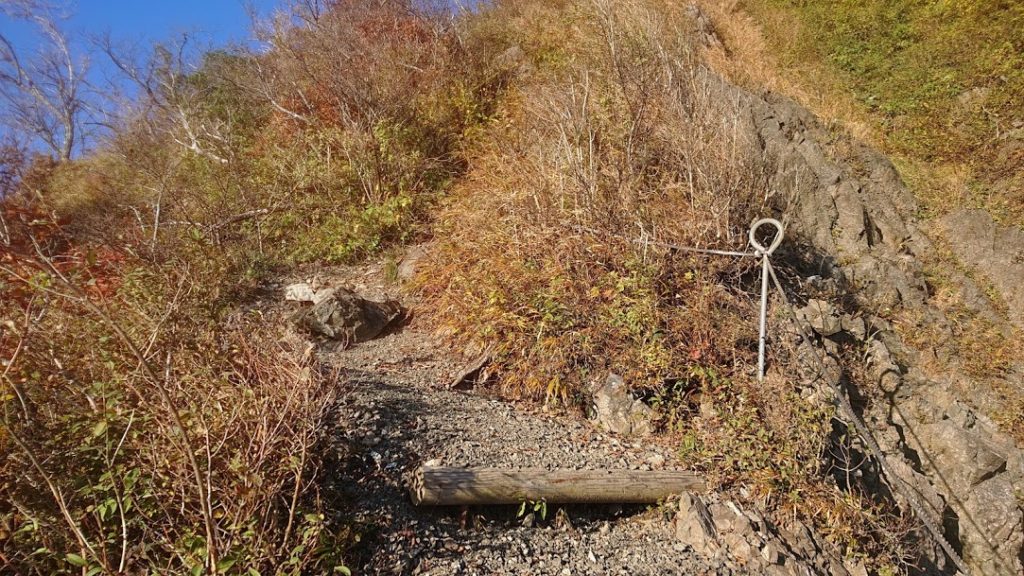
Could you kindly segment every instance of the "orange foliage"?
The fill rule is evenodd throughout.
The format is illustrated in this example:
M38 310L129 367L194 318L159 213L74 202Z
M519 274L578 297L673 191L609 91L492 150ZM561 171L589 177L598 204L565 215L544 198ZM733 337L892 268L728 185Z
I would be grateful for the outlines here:
M93 246L74 244L64 232L64 224L52 215L46 213L36 204L11 199L0 203L0 211L7 233L0 243L0 265L4 270L6 276L14 276L7 285L0 284L0 292L5 300L24 303L32 296L33 288L24 281L46 272L48 267L41 256L45 256L55 270L66 277L80 279L81 287L87 296L102 299L113 295L121 285L122 267L126 259L125 254L107 245Z

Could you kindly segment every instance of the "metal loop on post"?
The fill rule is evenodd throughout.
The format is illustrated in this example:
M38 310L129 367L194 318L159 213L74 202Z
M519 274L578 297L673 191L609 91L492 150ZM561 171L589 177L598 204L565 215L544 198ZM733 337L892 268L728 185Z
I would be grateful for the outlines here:
M770 263L769 258L782 242L784 235L784 226L777 220L770 218L763 218L753 223L749 232L749 242L755 250L755 255L761 256L762 260L761 285L762 291L761 298L760 321L758 366L758 380L763 381L765 373L766 330ZM757 239L757 230L766 225L774 227L776 231L775 235L768 247L763 246Z
M757 255L770 256L781 243L784 235L784 227L782 223L775 219L771 218L763 218L753 223L749 232L749 241L751 245L755 250ZM770 225L776 229L776 233L769 246L766 249L757 239L757 230L764 225Z

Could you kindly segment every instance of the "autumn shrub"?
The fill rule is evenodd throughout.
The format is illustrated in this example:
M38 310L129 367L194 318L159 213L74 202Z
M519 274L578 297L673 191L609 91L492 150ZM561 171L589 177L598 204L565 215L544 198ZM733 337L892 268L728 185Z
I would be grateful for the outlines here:
M211 314L210 276L180 260L159 266L103 246L74 244L45 213L15 213L8 205L7 216L19 223L13 241L0 252L3 368L2 507L4 566L20 573L277 573L328 572L344 564L332 539L342 529L330 524L318 495L318 475L324 453L323 420L334 396L334 383L304 347L253 317Z
M511 73L492 61L496 47L466 44L461 21L444 21L410 1L392 0L380 3L338 2L326 13L299 26L280 21L263 32L276 49L266 56L254 56L247 81L269 94L271 116L264 134L253 145L255 173L286 174L289 204L278 221L278 230L305 230L288 255L294 260L349 261L411 236L449 184L464 171L467 142L480 125L487 121Z
M489 120L513 70L492 57L507 45L474 43L460 22L440 19L408 2L339 2L314 20L280 23L267 29L268 52L222 51L205 54L193 70L185 43L157 45L147 57L123 52L109 40L102 49L139 90L139 97L112 120L117 129L96 151L70 163L37 163L29 173L11 171L15 196L3 200L4 244L0 247L4 397L2 546L4 566L25 573L326 573L344 570L345 530L319 500L317 475L324 452L322 420L334 394L333 381L301 346L240 311L264 279L296 261L350 262L412 237L451 182L465 170L469 146Z

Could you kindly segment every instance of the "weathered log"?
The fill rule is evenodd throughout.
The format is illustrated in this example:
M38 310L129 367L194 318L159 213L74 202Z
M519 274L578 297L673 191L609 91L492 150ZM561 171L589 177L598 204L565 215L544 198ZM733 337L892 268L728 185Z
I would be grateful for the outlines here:
M655 503L675 494L704 491L705 487L701 477L691 472L679 471L605 470L565 470L431 467L425 466L417 470L409 487L414 505L479 505L516 504L526 501L542 501L560 504L583 503L606 504L634 504Z

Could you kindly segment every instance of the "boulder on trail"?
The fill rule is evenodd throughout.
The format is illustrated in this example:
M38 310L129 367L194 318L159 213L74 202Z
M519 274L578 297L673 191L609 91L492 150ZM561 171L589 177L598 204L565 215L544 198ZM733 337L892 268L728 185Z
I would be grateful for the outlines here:
M354 292L344 288L335 288L328 296L309 308L303 310L293 316L293 320L298 327L316 336L341 342L345 345L363 342L377 337L393 322L402 315L402 309L399 303L395 301L378 302L365 299Z
M622 378L615 374L609 374L603 383L595 385L592 391L592 407L594 420L598 426L610 432L625 435L643 436L653 432L651 421L651 409L641 401L634 398Z

